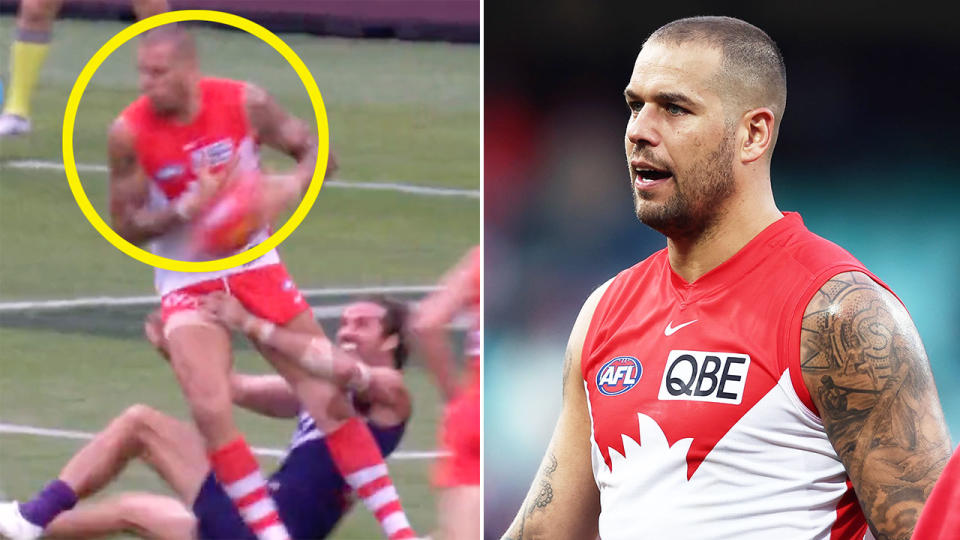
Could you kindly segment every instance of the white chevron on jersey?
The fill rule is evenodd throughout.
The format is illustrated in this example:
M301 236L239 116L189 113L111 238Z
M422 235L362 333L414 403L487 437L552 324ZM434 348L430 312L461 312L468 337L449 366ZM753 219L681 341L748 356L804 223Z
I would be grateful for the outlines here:
M591 431L592 465L601 500L600 535L604 540L669 539L713 539L748 540L829 539L837 516L837 503L847 491L847 475L819 420L796 396L788 370L782 374L776 386L739 419L708 454L687 481L687 453L695 433L670 446L662 428L649 416L638 412L640 443L622 435L625 453L609 449L613 467L608 469Z

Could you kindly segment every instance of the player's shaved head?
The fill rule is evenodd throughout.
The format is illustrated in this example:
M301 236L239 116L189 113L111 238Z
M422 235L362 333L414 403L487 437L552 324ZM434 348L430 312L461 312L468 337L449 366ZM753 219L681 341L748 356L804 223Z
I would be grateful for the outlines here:
M194 102L191 97L196 95L198 82L201 76L199 70L195 40L191 32L181 24L167 24L148 31L141 36L137 50L137 64L141 91L151 102L155 111L161 114L188 114Z
M173 23L147 30L141 37L139 46L144 47L162 44L171 44L178 59L191 61L195 61L197 56L196 43L193 34L186 28L182 25Z
M774 41L762 30L742 20L723 16L702 16L681 19L668 23L652 33L644 44L678 45L697 44L720 51L721 62L714 79L717 91L721 96L728 116L738 116L748 110L760 107L769 107L775 115L774 138L786 107L786 72L782 54Z

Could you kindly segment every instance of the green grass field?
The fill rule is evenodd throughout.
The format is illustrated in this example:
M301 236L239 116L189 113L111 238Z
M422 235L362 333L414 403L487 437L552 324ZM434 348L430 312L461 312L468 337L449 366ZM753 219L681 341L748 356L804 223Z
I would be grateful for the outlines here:
M367 40L326 39L303 35L280 35L309 66L325 99L332 143L342 165L337 178L346 182L386 182L468 190L480 189L479 50L476 46ZM61 120L70 87L86 61L122 24L67 20L56 23L54 42L33 101L34 133L24 138L0 140L0 306L8 302L102 296L152 295L152 269L126 257L100 237L79 212L61 170L22 168L16 161L61 162ZM187 412L171 372L140 336L140 321L150 305L49 310L0 308L0 422L68 430L96 431L131 403L146 403L185 419ZM331 187L324 187L310 215L280 249L301 288L431 284L480 237L479 199L472 195L443 197ZM298 116L309 118L309 100L293 69L266 44L239 32L205 29L197 31L202 67L208 73L259 83ZM106 125L137 95L132 44L118 50L96 73L80 105L75 132L77 162L91 165L104 165ZM55 474L82 441L0 432L0 491L7 497L26 498ZM390 467L415 529L427 532L436 523L428 479L429 461L393 460ZM434 450L438 403L435 391L415 361L406 375L415 396L415 414L400 450ZM288 439L294 423L265 419L238 411L238 422L254 445L281 449ZM336 538L380 538L377 525L363 509L355 509L335 533ZM130 468L108 492L136 489L167 492L150 470L139 465ZM89 198L98 209L106 203L106 174L85 171L80 175ZM238 370L266 371L265 363L242 346L235 359ZM14 19L0 18L0 54L5 62ZM310 298L314 305L341 304L348 297ZM288 162L272 154L265 157L268 167L280 169ZM276 460L264 458L263 467L271 471ZM336 321L323 320L330 332Z

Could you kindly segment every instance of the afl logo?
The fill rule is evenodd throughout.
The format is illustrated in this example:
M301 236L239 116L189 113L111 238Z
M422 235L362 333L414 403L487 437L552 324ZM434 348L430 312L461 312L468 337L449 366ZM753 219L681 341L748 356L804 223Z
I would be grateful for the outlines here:
M642 365L637 358L630 356L620 356L610 360L601 367L597 374L596 381L597 387L600 393L607 396L614 396L624 393L633 388L642 376Z

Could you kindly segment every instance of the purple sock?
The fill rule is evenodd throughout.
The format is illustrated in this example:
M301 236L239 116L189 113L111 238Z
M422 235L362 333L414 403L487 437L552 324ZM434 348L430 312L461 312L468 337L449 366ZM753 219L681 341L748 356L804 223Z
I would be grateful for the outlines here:
M77 502L77 498L72 488L63 481L58 479L50 483L29 501L19 505L19 509L23 517L28 521L40 527L44 528L61 513L74 507Z

